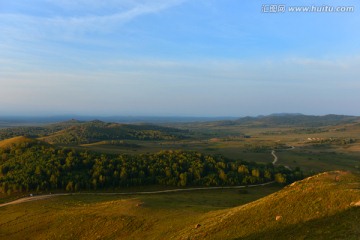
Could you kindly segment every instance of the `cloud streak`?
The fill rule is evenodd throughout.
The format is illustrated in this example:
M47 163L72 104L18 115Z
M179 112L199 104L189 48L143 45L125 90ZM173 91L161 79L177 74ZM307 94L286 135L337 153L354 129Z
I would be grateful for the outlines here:
M10 37L15 36L19 38L27 40L30 37L40 37L47 38L52 36L58 37L65 36L68 34L83 34L89 32L102 32L111 31L115 28L127 23L141 16L152 14L156 14L165 10L181 4L186 0L156 0L154 1L125 1L127 4L122 4L124 1L110 1L111 5L116 9L117 2L119 6L119 10L115 12L110 12L106 11L106 14L94 13L87 13L85 12L79 13L72 11L69 15L69 8L65 7L65 11L60 15L55 13L50 16L42 16L40 17L36 15L15 13L0 13L0 31ZM81 5L86 7L86 3L83 1L75 1L73 4ZM64 7L68 1L60 1L60 6ZM95 1L104 4L105 1ZM94 7L95 2L92 1Z

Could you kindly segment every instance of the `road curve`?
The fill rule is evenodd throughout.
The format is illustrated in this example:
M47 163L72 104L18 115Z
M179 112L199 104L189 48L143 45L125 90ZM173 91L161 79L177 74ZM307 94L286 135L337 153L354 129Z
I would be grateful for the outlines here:
M275 150L273 150L272 149L271 154L274 158L273 162L272 163L274 166L278 161L278 156L276 154ZM286 168L291 171L292 169L288 166L283 166ZM295 148L294 146L291 146L291 150ZM282 149L285 150L290 150L288 149Z
M173 189L169 190L153 191L133 192L123 193L116 192L108 193L63 193L55 194L41 195L29 197L27 197L19 199L6 203L0 204L0 207L5 207L3 206L18 204L31 201L35 201L49 198L58 196L75 195L144 195L151 194L170 193L175 192L192 191L205 190L226 189L236 189L250 187L256 187L269 185L273 183L274 183L274 181L266 183L242 186L238 186L218 187L213 187L195 188Z
M274 159L272 163L274 166L278 160L278 158L276 154L275 155L275 150L271 150L273 151L271 153L274 158Z
M46 199L52 197L70 195L136 195L149 194L170 193L174 192L191 191L204 190L227 189L233 189L251 187L263 186L268 185L273 183L275 182L270 182L268 183L242 186L216 187L193 188L177 189L166 190L156 191L132 192L124 193L112 192L114 193L63 193L55 194L41 195L29 197L27 197L19 199L6 203L0 204L0 207L5 207L3 206L18 204L26 202L39 200ZM278 157L276 154L275 150L271 150L271 154L274 158L274 159L272 163L274 166L278 161ZM286 168L290 170L292 169L288 166L283 166ZM292 149L296 148L293 146L291 146L291 150Z

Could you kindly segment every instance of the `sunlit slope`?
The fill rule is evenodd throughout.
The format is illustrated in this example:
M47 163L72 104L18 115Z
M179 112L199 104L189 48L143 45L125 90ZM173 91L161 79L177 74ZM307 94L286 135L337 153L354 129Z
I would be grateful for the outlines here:
M140 201L132 200L121 200L96 203L86 203L80 202L77 204L73 202L68 202L64 198L64 204L53 199L49 199L12 206L13 211L5 211L0 220L0 239L26 239L27 236L31 239L101 239L105 237L109 239L116 238L120 239L134 235L141 236L146 233L147 227L153 225L153 219L148 217L146 213L137 205ZM145 213L144 217L140 216Z
M17 136L19 137L15 137L8 139L0 141L0 148L4 148L2 149L8 148L14 145L18 145L25 144L34 143L38 141L22 136Z
M206 210L199 205L195 206L199 196L190 194L188 199L178 196L181 200L170 199L168 195L164 194L149 196L130 196L126 197L85 195L69 196L60 196L42 200L7 206L0 208L0 239L23 239L27 237L35 239L359 239L360 233L360 176L352 173L336 171L317 175L295 183L280 191L258 200L235 208L213 208ZM209 196L209 201L217 197Z
M196 224L202 225L195 228L194 222L178 233L174 234L173 239L305 239L360 239L360 176L349 173L336 171L317 175L295 183L276 193L249 204L227 210L207 213L197 220Z
M80 195L49 197L45 199L0 207L0 239L23 239L30 235L32 239L132 239L168 239L175 232L179 232L190 222L207 212L220 209L226 209L230 207L245 204L270 194L281 188L275 186L264 186L249 189L247 194L239 194L237 189L190 191L176 193L132 195L123 196L117 195ZM142 191L152 191L147 188L142 188Z

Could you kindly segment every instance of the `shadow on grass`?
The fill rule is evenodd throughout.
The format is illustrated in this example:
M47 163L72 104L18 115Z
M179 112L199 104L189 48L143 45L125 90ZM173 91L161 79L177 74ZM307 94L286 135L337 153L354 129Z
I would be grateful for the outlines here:
M333 239L345 239L349 240L356 239L360 239L360 207L352 207L340 213L333 215L317 219L312 220L305 222L286 226L282 227L280 221L277 227L244 237L240 238L236 238L236 240L243 239L248 239L246 240L255 239L315 239L317 240L322 239L326 240Z

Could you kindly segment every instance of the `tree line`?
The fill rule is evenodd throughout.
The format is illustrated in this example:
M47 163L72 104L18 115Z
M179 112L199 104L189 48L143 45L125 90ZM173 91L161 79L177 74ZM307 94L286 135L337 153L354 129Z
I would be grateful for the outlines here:
M23 143L18 145L14 145L6 149L0 149L0 191L9 194L15 192L61 190L71 191L113 189L117 189L132 186L149 185L184 186L210 186L243 185L263 183L274 181L284 184L303 178L302 173L299 169L292 171L280 166L275 167L271 164L259 164L252 162L238 161L227 159L219 155L205 155L197 152L183 151L163 151L153 154L125 155L102 154L86 151L75 151L74 149L60 148L49 145L36 143Z

